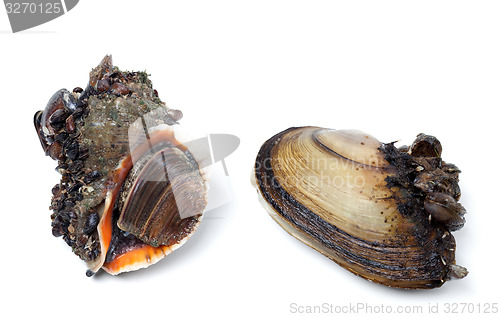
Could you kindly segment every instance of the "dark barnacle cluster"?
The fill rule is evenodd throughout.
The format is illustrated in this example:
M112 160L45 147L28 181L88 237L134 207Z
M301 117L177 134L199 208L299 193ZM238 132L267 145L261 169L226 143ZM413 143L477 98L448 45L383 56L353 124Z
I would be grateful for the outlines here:
M71 93L65 89L59 90L50 100L45 110L36 113L35 122L42 145L47 155L58 162L57 170L62 176L60 183L54 186L52 190L53 197L50 208L53 212L51 216L52 222L52 232L54 236L61 237L69 246L87 251L81 257L93 259L99 254L99 246L98 239L94 236L97 222L91 222L84 235L77 234L81 219L81 211L76 208L77 204L84 199L82 191L84 186L89 184L101 176L98 171L91 171L84 169L84 161L89 157L89 149L81 144L80 138L80 132L84 124L84 119L88 112L88 97L96 92L89 85L86 90L78 87Z
M420 213L422 208L429 216L429 221L438 226L444 226L447 230L456 231L463 227L465 221L464 216L466 212L464 207L458 201L461 195L458 183L460 170L453 164L443 161L441 157L442 147L438 139L434 136L419 134L416 139L410 147L395 148L393 143L385 144L381 147L381 151L385 153L385 159L398 169L397 176L391 176L386 179L389 188L398 187L405 189L404 204L400 206L401 212L414 213Z

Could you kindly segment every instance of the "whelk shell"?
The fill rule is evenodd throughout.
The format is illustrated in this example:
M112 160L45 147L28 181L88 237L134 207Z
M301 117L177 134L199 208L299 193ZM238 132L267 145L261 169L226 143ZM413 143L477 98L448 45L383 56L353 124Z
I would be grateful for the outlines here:
M441 158L441 144L435 137L420 134L411 146L398 149L391 143L385 144L365 133L353 130L334 130L315 127L299 127L289 129L277 134L263 144L257 156L254 168L254 182L261 201L275 221L290 234L333 260L346 269L366 279L392 287L407 288L432 288L440 286L451 277L462 278L468 274L466 269L455 264L455 241L450 231L457 230L463 226L465 210L457 200L461 197L458 185L458 169L455 165L446 163Z
M55 236L61 236L77 255L88 264L87 276L91 276L101 268L112 274L139 269L155 263L181 245L191 236L198 226L207 203L206 163L209 153L190 144L179 127L178 122L182 117L181 111L168 108L159 98L146 73L121 71L112 64L111 56L106 56L99 65L90 72L90 80L86 89L76 88L71 92L61 88L50 100L44 111L37 112L34 119L35 127L45 153L59 163L57 169L62 175L61 182L53 187L52 210L52 231Z

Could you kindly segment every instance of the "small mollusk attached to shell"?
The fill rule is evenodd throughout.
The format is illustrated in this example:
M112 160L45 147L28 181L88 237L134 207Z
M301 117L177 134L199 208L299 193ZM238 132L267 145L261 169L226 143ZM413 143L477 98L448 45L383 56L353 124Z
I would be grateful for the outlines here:
M121 71L112 64L111 56L106 56L98 66L90 72L90 80L85 90L77 87L71 92L62 88L50 99L44 111L37 112L33 121L45 154L58 161L57 171L62 175L61 181L52 189L52 231L55 237L61 236L77 255L88 264L87 276L91 276L101 268L112 274L139 269L155 263L180 246L194 233L200 222L207 203L207 161L211 152L186 138L178 123L182 116L182 111L168 108L159 98L146 73Z
M254 184L258 191L261 202L276 222L293 236L320 252L351 272L371 281L394 287L407 288L432 288L440 286L451 277L461 278L467 275L467 270L455 264L455 240L450 232L463 227L465 210L458 201L460 194L458 183L458 169L455 165L446 163L441 158L441 145L435 137L421 134L410 147L396 148L393 143L384 144L366 133L352 130L334 130L315 127L289 128L263 143L257 156L254 168Z

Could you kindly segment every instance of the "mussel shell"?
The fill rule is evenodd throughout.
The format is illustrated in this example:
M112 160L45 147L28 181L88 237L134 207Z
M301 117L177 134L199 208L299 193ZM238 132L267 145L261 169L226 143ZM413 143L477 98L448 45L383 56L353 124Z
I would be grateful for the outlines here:
M402 159L392 160L384 148L393 146L391 151L399 151L391 144L383 144L373 137L363 132L350 130L333 130L314 127L299 127L286 130L274 136L263 144L256 159L255 168L255 182L261 201L273 218L290 234L333 260L346 269L368 280L394 287L411 288L431 288L440 286L446 281L455 262L455 242L446 224L431 220L424 207L425 193L417 201L406 197L415 193L395 185L394 180L399 178L403 167L398 165L404 158L409 160L407 153Z

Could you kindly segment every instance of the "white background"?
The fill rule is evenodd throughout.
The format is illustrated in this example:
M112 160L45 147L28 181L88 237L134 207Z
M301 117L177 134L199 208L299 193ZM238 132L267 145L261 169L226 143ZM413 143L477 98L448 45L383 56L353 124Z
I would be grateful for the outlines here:
M500 74L500 3L496 1L111 1L84 0L63 17L19 34L12 34L5 11L0 9L0 89L2 154L1 159L1 261L2 309L16 315L129 316L291 316L290 304L347 306L362 302L375 306L421 305L426 316L429 303L444 311L445 303L498 303L498 226L499 218L498 195L498 117ZM228 133L240 136L241 146L226 160L234 197L231 203L207 214L197 233L181 248L151 268L114 277L103 273L87 279L84 265L62 241L51 236L49 207L52 186L60 180L53 161L44 156L32 123L33 113L44 108L51 95L60 88L86 87L89 71L107 54L112 52L115 65L127 70L148 70L162 100L185 113L182 122L205 127L210 133ZM462 203L468 210L466 227L454 234L457 241L457 263L468 268L471 274L461 281L450 281L439 289L420 291L397 290L371 283L355 276L288 235L266 214L250 184L250 173L258 148L267 139L286 128L303 125L360 129L386 142L398 140L408 145L420 131L437 136L443 144L443 158L461 168Z

